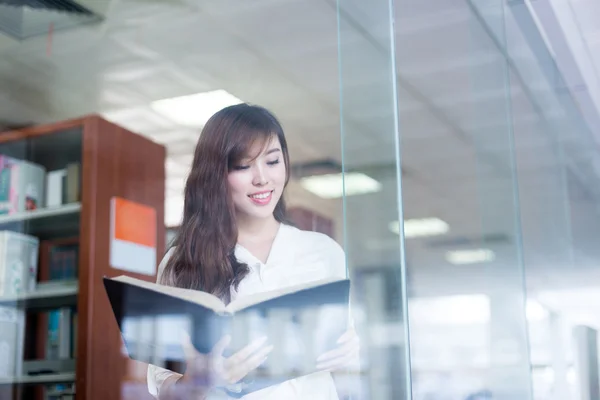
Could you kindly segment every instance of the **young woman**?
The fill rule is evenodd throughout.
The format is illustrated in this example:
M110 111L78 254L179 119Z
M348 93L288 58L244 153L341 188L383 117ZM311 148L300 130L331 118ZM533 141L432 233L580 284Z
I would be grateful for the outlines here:
M323 234L300 230L285 223L284 190L290 177L288 148L281 125L271 113L262 107L240 104L220 110L206 124L198 141L191 171L186 182L183 219L178 235L159 267L158 283L204 291L218 296L226 302L252 294L331 277L346 278L345 254L336 242ZM217 344L210 355L199 354L187 341L188 357L186 373L182 375L150 365L148 369L148 385L150 393L158 399L173 398L173 394L181 390L193 388L195 393L191 398L200 399L217 397L227 388L237 384L249 373L265 361L273 347L263 340L254 341L230 357L223 356L231 338L225 337ZM319 372L254 392L243 398L247 400L264 399L290 399L330 400L338 398L330 372L343 368L358 357L358 337L350 328L339 340L340 346L315 360ZM200 377L204 384L198 384Z

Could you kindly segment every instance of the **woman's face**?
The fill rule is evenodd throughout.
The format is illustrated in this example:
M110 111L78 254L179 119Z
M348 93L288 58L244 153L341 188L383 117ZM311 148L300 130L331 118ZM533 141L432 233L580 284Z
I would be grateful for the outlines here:
M266 147L259 143L252 147L246 157L233 166L228 175L228 182L233 202L238 218L267 218L272 217L275 208L283 193L286 177L286 168L280 142L274 135Z

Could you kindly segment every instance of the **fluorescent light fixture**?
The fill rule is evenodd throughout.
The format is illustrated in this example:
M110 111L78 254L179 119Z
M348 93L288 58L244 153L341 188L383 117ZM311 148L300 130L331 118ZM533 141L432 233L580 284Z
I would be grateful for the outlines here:
M461 265L477 263L488 262L495 260L495 254L492 250L486 249L474 249L472 250L463 250L449 251L446 255L446 259L449 263L457 265Z
M445 234L449 231L449 225L444 221L438 218L424 218L420 219L409 219L404 221L404 234L405 238L412 238L434 236ZM389 230L398 235L400 231L400 226L398 221L394 221L389 224Z
M461 325L484 324L490 321L490 301L489 296L481 294L466 295L442 296L427 298L412 298L408 305L410 318L410 323L416 326L432 326L449 325L454 326Z
M409 313L411 316L411 323L415 325L456 325L465 324L467 325L489 323L490 319L490 296L479 294L463 295L447 296L428 298L413 298L409 303ZM536 301L528 300L526 304L526 311L527 319L532 322L538 321L542 321L549 316L549 311Z
M344 194L344 185L345 187L345 195L349 196L373 193L377 192L381 190L381 183L364 174L355 172L319 175L305 177L300 180L302 187L314 194L322 198L326 199L341 198Z
M231 94L224 90L213 91L160 100L153 102L151 106L153 110L176 123L192 127L203 127L210 117L218 111L228 106L241 103L243 102Z

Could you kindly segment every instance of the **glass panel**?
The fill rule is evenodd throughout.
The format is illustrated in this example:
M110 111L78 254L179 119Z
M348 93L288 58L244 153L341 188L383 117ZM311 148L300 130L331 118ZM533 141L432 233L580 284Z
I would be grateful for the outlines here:
M527 331L525 277L523 259L523 249L515 145L514 121L524 116L523 110L511 107L514 94L523 92L522 82L511 80L511 55L507 50L512 27L506 21L507 4L503 1L467 2L472 16L470 23L473 49L486 49L489 56L485 65L470 68L472 97L473 102L470 112L472 125L467 131L474 140L475 150L477 157L477 195L480 205L481 245L490 255L482 265L485 269L486 282L480 288L489 298L489 348L488 385L494 397L501 399L532 399L530 355Z
M411 389L406 304L404 252L402 235L390 233L390 229L400 232L398 221L402 221L401 184L399 149L397 90L394 41L392 25L392 1L338 1L340 105L345 194L344 198L345 244L349 269L355 293L353 308L357 329L361 337L363 394L358 398L383 399L410 398ZM402 181L405 173L411 173L402 168ZM400 103L401 109L410 105Z
M18 7L5 18L0 17L0 32L27 27L27 35L0 35L0 125L41 125L95 113L129 131L165 146L166 156L165 225L170 228L164 239L168 246L182 219L184 185L192 163L194 149L206 119L220 108L238 100L266 107L276 115L284 126L291 157L291 179L286 192L290 219L300 229L322 233L342 244L343 223L340 185L336 185L335 199L305 188L303 178L341 172L338 101L337 18L335 2L317 1L202 2L190 1L168 2L76 0L77 4L101 19L87 18L88 24L63 24L56 16L82 16L82 11L74 10L56 12L56 4L27 13ZM110 312L100 283L89 278L94 289L86 301L99 299L100 305L86 308L94 310L79 341L86 343L86 360L77 363L82 377L77 389L87 398L152 398L147 383L147 363L126 361L116 325L108 326L108 333L95 336L89 327ZM147 169L139 166L132 155L137 151L147 151L130 144L138 142L124 138L102 142L86 131L86 141L102 148L96 166L110 170L101 176L120 175L102 184L102 191L140 198L155 197L157 191L150 183ZM148 341L154 340L179 348L178 324L160 324L167 329L156 328L145 320L126 328L126 332ZM156 101L183 97L191 94L209 95L208 103L197 99L190 105L177 106L174 113L159 107ZM184 365L173 354L153 354L153 362L174 372L184 372ZM344 378L337 389L345 394L354 390L353 379ZM52 154L62 154L66 142L55 140ZM108 221L108 211L97 206L100 221ZM107 247L95 244L98 258L108 251ZM54 386L55 382L31 385L39 392L42 386ZM166 249L160 247L157 258L163 258ZM83 22L81 18L67 18L74 22ZM35 35L21 42L16 38ZM281 285L289 284L288 279L281 279ZM229 94L223 102L222 90ZM307 365L314 366L312 355ZM300 386L310 391L311 384ZM110 270L115 274L127 272Z
M340 2L340 51L342 132L346 178L345 218L349 264L353 275L370 277L357 291L375 309L386 303L385 311L379 314L367 309L368 340L366 346L371 398L402 398L425 399L438 396L455 399L493 395L494 399L530 399L531 395L520 220L510 109L510 85L505 47L504 2L424 2L401 0L394 2L394 33L391 37L390 4L383 2L361 8L351 2ZM363 171L382 185L376 194L353 196L349 194L350 171ZM358 35L348 29L347 16L354 17L352 27L359 27Z
M580 79L586 65L585 57L574 63L574 57L579 57L583 48L567 46L572 28L584 32L583 18L574 25L564 25L565 21L577 14L580 19L590 11L582 3L573 8L565 3L555 2L541 5L512 4L508 9L507 25L513 34L508 42L508 49L515 63L511 79L523 83L523 91L512 95L514 112L530 117L515 122L517 166L523 225L523 241L528 290L528 314L535 398L553 399L598 397L599 386L597 341L599 328L597 291L599 254L596 239L599 235L597 205L599 200L597 164L599 155L596 140L598 111L589 101L600 93L593 84L574 86L574 79ZM557 22L565 29L558 29Z
M321 242L334 246L327 236L342 244L343 223L341 185L334 185L333 195L309 189L305 178L339 173L341 168L339 119L337 15L335 1L260 1L251 3L182 1L178 2L102 1L77 0L61 6L54 4L28 14L17 8L14 13L26 18L0 18L0 32L7 32L10 27L26 29L28 34L8 37L0 33L0 80L3 93L0 97L0 124L56 122L95 113L118 125L120 134L104 141L99 139L98 121L90 121L91 130L86 132L86 153L94 166L109 170L93 179L99 193L94 193L99 222L109 220L103 194L109 193L131 198L160 198L161 194L152 184L149 169L140 166L134 152L145 152L126 131L134 132L166 147L165 225L170 229L158 239L158 258L165 256L164 240L170 245L182 219L183 189L192 164L194 149L207 118L224 106L241 101L266 107L276 115L284 126L291 159L291 176L286 195L290 221L303 230L318 231ZM90 327L110 313L99 277L90 275L88 280L94 289L85 301L100 301L85 308L93 311L79 342L85 341L85 359L77 363L82 378L77 389L87 398L152 398L147 378L147 361L176 373L185 371L179 344L182 320L153 318L131 321L124 328L126 338L121 338L111 315L106 334L93 333ZM120 339L129 344L137 340L162 345L170 351L141 354L148 347L130 348L141 362L126 361ZM287 332L297 333L294 318L286 318L287 324L276 325L271 340L290 343ZM341 396L354 395L356 383L353 375L341 373L337 388ZM52 17L60 13L63 17L90 14L103 18L84 18L90 23L73 25ZM269 361L272 371L285 362L287 353L277 341L278 348ZM297 348L291 351L293 362L304 361L313 369L316 360L311 353L299 354ZM259 290L272 290L291 283L292 269L286 263L287 273L276 286L264 285ZM193 102L168 109L161 100L183 98ZM329 271L329 258L320 260L327 266L307 271L305 278L315 278L315 274ZM330 386L313 387L310 382L297 385L305 393L310 390L329 391ZM94 243L94 259L107 253L106 245ZM53 144L54 153L61 154L65 143L57 139ZM305 330L293 337L307 339L315 334ZM71 8L75 2L85 8L85 12ZM340 257L336 265L338 273L344 266ZM19 43L16 37L36 35ZM276 393L277 398L288 398L285 391ZM207 100L186 96L201 93ZM71 9L57 12L54 8L63 6ZM95 231L96 239L109 236ZM81 18L68 18L74 23L83 22ZM110 269L110 274L129 273ZM156 281L155 275L140 278ZM107 268L106 258L98 263Z

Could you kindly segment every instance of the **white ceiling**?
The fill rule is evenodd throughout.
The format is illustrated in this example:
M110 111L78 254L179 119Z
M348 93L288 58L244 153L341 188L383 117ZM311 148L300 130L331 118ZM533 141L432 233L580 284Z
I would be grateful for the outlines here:
M239 98L271 108L284 123L294 163L323 158L341 158L342 135L344 139L344 161L351 167L376 167L384 189L380 193L347 199L346 244L352 267L397 266L399 238L387 230L388 222L398 218L397 190L394 175L395 150L394 121L398 112L403 170L402 192L405 217L439 217L450 223L452 233L434 246L429 240L407 240L409 273L414 294L487 292L520 282L521 256L525 261L531 293L541 289L566 289L600 282L599 252L598 177L589 163L598 157L592 138L574 128L575 124L564 112L510 14L506 14L507 40L519 68L508 74L503 55L468 2L453 0L400 0L395 2L395 64L398 82L398 111L392 102L392 78L385 2L346 2L338 28L335 0L255 0L251 1L137 0L106 1L107 18L104 24L59 32L18 43L0 36L0 120L13 123L42 123L96 113L167 146L167 225L176 225L180 216L182 188L199 131L180 126L154 113L149 106L153 100L223 88ZM459 268L445 263L444 252L461 246L449 242L453 239L480 240L482 234L505 235L507 242L487 243L498 254L494 263ZM339 232L343 231L342 200L321 200L292 181L288 194L289 203L309 207L335 218ZM524 249L521 254L513 175L512 156L517 160ZM600 54L598 30L586 35L591 51ZM479 10L489 22L502 21L497 9ZM536 96L532 100L519 81L519 75ZM340 87L342 91L343 132L340 125ZM540 105L547 124L535 108ZM511 134L517 151L511 152ZM590 192L579 196L582 187Z

